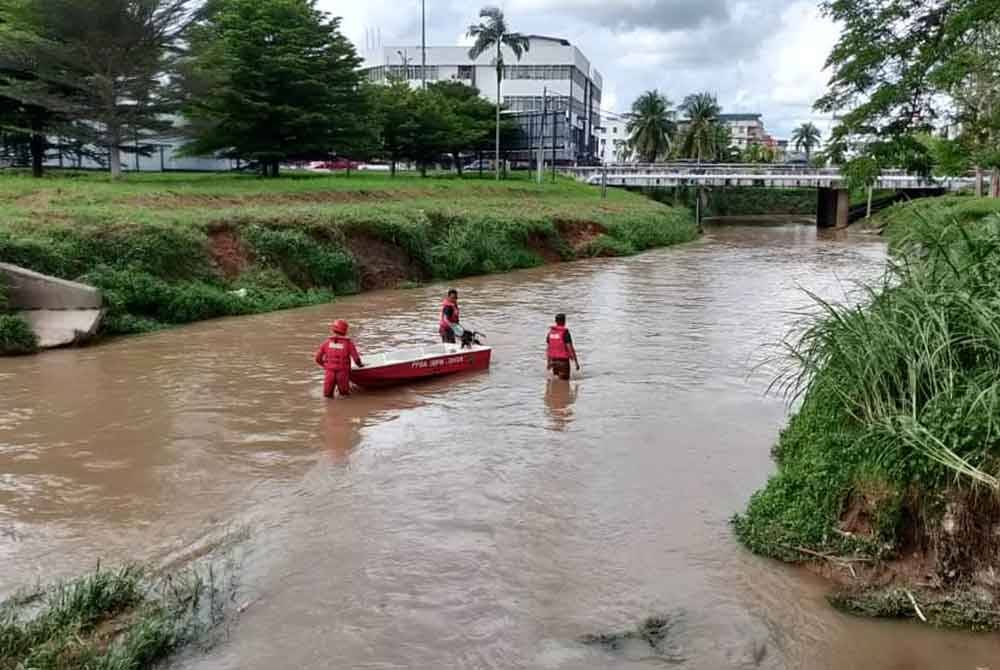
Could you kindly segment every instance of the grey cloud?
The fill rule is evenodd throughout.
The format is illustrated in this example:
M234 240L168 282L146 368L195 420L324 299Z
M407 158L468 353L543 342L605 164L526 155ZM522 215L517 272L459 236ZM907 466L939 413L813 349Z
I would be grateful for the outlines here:
M546 12L560 12L567 16L603 27L619 30L647 29L668 32L692 29L714 22L723 22L729 20L730 10L728 0L627 0L616 2L602 2L595 4L576 2L572 0L558 0L551 3L541 3Z

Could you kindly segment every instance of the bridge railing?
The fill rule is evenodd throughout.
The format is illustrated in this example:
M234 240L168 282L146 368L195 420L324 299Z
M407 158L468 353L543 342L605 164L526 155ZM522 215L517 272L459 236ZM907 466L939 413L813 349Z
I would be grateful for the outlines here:
M838 168L765 164L709 164L701 165L686 163L630 164L563 168L563 174L591 184L606 183L610 186L762 186L779 188L813 187L845 189L848 180ZM938 179L909 174L905 170L891 169L882 171L874 186L879 189L933 189L960 190L974 185L974 179L961 177Z

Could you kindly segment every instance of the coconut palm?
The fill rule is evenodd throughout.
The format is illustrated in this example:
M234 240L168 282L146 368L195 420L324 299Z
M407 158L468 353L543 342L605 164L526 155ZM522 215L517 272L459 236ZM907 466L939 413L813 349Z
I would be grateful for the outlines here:
M628 147L642 162L651 163L664 156L669 152L676 127L674 119L675 115L672 102L657 90L651 90L643 94L633 103L626 128L629 136Z
M802 124L794 130L791 138L797 151L805 151L807 162L811 161L812 150L820 144L822 136L821 132L812 122L807 122Z
M681 152L684 157L696 159L700 162L704 160L714 160L720 151L718 129L721 109L715 97L709 93L697 93L686 97L680 107L688 120L687 129L682 142Z
M475 60L488 51L495 48L496 52L495 62L497 81L496 114L496 179L500 180L500 134L501 84L504 72L503 47L507 47L518 60L530 49L529 37L517 33L511 32L506 22L503 12L498 7L485 7L480 12L480 18L485 20L470 26L467 33L469 37L475 38L475 42L469 51L470 59Z

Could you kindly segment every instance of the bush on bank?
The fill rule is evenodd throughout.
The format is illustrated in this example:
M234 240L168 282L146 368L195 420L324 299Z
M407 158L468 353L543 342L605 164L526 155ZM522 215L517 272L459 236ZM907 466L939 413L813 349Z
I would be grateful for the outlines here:
M116 670L160 667L160 663L185 644L204 641L208 633L221 622L224 610L220 592L213 581L191 571L159 579L140 567L127 566L116 570L97 569L94 573L44 589L33 589L0 603L0 670Z
M32 353L37 350L38 344L37 338L27 321L15 314L9 313L9 306L6 286L3 277L0 275L0 356Z
M408 266L401 281L448 279L535 266L554 256L565 260L592 255L621 255L694 239L698 235L689 211L662 206L634 194L614 192L604 201L597 190L566 181L542 187L519 182L501 185L473 180L294 178L265 183L242 177L188 176L183 179L137 179L112 185L85 178L36 182L0 179L0 193L13 192L0 211L9 222L0 226L0 259L38 272L94 284L104 291L108 309L104 331L113 334L133 333L215 317L248 314L320 303L360 290L365 253L398 250ZM584 243L566 237L575 227L595 227L604 233ZM400 262L396 256L378 262Z
M981 586L995 593L996 585L977 583L977 574L994 568L1000 545L1000 373L1000 215L994 206L971 200L944 202L922 201L888 211L895 258L883 282L865 287L868 299L858 308L818 302L819 312L787 343L790 367L778 384L802 403L773 450L778 469L765 488L753 495L745 514L734 519L739 538L755 552L790 561L811 560L815 555L864 555L889 564L921 557L942 589Z

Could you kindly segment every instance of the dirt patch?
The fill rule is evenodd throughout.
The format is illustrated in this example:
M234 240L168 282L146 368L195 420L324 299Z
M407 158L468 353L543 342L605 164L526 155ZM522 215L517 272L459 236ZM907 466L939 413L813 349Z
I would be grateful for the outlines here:
M605 227L595 222L591 221L556 220L555 225L563 241L573 250L574 254L578 254L583 251L596 239L608 231Z
M231 280L236 278L247 269L252 259L251 254L242 243L240 239L233 230L224 228L209 232L209 249L215 265L226 279Z
M346 236L345 245L357 262L361 290L372 290L398 287L406 282L420 282L427 278L426 272L415 263L401 247L366 233L353 233Z
M558 248L558 240L548 236L537 234L533 234L528 237L527 244L528 249L540 257L545 264L561 263L564 259L562 254Z
M989 491L951 491L935 496L911 494L904 499L895 522L893 543L883 547L878 537L879 510L889 492L866 487L850 495L836 531L847 538L866 544L873 551L836 555L799 548L805 558L810 559L807 569L831 581L836 587L830 599L834 605L849 612L876 617L918 618L939 626L991 630L1000 630L1000 498Z

